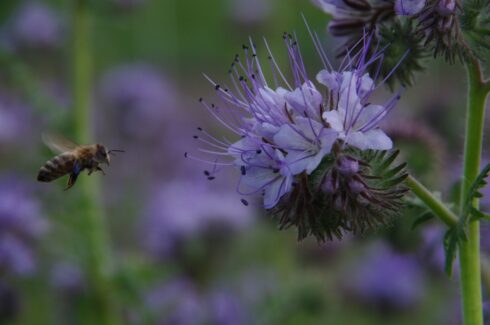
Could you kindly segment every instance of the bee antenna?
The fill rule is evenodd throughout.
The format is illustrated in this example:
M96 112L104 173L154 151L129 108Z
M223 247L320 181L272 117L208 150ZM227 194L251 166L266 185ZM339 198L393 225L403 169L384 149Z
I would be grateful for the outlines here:
M123 153L126 151L124 150L116 149L112 149L108 151L108 154L110 154L114 156L116 156L115 152Z

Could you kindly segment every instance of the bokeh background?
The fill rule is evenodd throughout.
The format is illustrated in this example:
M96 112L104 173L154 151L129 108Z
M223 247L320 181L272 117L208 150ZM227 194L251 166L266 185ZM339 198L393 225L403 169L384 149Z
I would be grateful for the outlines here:
M442 228L435 221L412 230L413 221L424 211L417 208L405 209L391 227L357 237L346 236L343 240L318 244L311 238L298 243L294 229L279 231L253 198L245 207L235 189L238 172L223 172L210 182L202 172L210 167L183 157L185 152L197 152L197 144L193 138L198 126L227 135L197 102L199 97L213 98L214 90L202 73L224 81L233 58L250 36L256 41L259 53L265 54L261 37L266 37L279 63L288 64L281 33L296 32L312 79L321 66L301 15L320 37L333 62L339 41L327 36L328 17L307 0L88 0L92 26L90 42L93 65L90 105L92 116L90 125L96 141L127 152L114 158L105 175L93 174L100 186L97 197L101 201L105 241L103 259L110 259L111 270L106 283L121 324L459 324L458 267L450 279L443 272ZM41 133L59 133L73 138L73 45L75 41L73 27L74 1L24 1L2 0L0 10L0 324L96 324L100 293L94 287L89 256L93 247L88 241L93 231L85 221L87 207L78 200L87 177L83 174L73 189L64 193L65 178L48 185L35 182L38 169L53 154L42 144ZM398 106L384 125L409 164L409 168L430 188L440 189L445 202L453 199L460 169L465 92L463 68L429 60L427 70L417 76L415 86L405 90ZM482 250L490 254L490 228L483 226ZM484 283L490 289L490 276L484 267ZM487 135L485 142L487 162L490 158ZM380 99L388 95L387 89L378 94Z

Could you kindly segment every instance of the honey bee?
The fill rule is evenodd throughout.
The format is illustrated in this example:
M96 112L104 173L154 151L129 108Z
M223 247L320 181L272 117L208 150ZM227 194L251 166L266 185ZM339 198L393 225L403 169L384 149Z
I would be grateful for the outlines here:
M73 187L80 173L84 170L88 170L88 176L94 172L99 171L105 175L104 170L99 166L102 164L110 165L110 154L115 156L115 152L125 152L122 150L107 150L104 145L100 144L84 145L78 145L68 140L58 136L48 135L43 135L43 141L52 151L59 154L45 163L40 169L36 180L42 182L50 182L63 176L69 173L69 177L65 191Z

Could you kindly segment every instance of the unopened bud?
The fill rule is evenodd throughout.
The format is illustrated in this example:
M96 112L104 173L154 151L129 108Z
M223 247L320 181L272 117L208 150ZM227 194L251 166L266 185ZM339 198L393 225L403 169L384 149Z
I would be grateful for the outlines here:
M454 13L456 6L456 1L454 0L439 0L437 7L437 11L440 15L444 16L448 16Z
M336 190L338 185L335 179L334 179L331 174L327 175L321 185L321 190L326 193L329 194L333 194Z
M348 185L351 192L351 193L355 194L359 194L360 193L365 189L365 185L361 182L357 180L351 179L350 181L349 179Z
M351 177L356 174L359 170L359 163L357 160L343 156L337 160L337 168L340 174L345 177Z

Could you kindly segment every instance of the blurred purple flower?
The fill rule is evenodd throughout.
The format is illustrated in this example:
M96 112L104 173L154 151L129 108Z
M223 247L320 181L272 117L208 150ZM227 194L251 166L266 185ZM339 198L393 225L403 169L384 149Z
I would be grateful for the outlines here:
M158 286L150 291L146 296L146 305L159 324L179 324L183 325L202 324L231 325L247 324L246 319L248 314L241 302L240 298L231 291L219 289L212 289L208 292L204 291L199 291L193 283L186 279L182 278L178 278L167 282Z
M116 120L110 122L120 127L122 132L126 133L129 137L144 138L160 133L163 125L166 121L171 119L172 114L176 112L176 91L170 81L165 78L154 67L144 64L131 64L114 68L103 76L100 83L101 97L103 105L109 107L112 111Z
M484 324L490 324L490 300L489 302L488 300L483 302L483 308Z
M368 252L367 255L358 262L353 272L345 286L349 294L364 304L376 307L382 310L400 310L407 309L416 305L423 298L424 292L424 279L421 267L413 257L397 253L385 244L374 245Z
M63 38L61 21L55 12L50 8L38 1L28 1L23 4L20 7L11 19L6 31L7 45L14 49L26 49L30 50L45 49L56 49L61 45Z
M248 314L244 308L240 300L237 296L229 292L220 290L216 290L210 294L207 300L210 305L211 317L212 324L221 325L231 325L250 324L246 321Z
M51 283L54 288L64 293L71 294L79 294L83 289L85 280L82 271L76 265L69 263L63 262L55 265L52 270L51 275Z
M257 24L266 21L268 17L272 14L273 9L273 4L271 0L231 0L229 3L229 13L232 19L237 22L243 24Z
M462 162L458 162L450 167L449 168L451 177L449 178L450 184L448 184L449 190L451 190L453 186L460 186L461 177L462 173ZM479 197L480 209L483 211L490 213L490 184L487 185L478 191L484 195L480 199ZM490 163L490 157L483 155L480 166L481 171L486 165ZM488 184L490 182L490 178L486 178Z
M0 144L16 142L23 138L29 130L29 116L27 107L24 105L17 99L3 92L0 92Z
M30 194L28 188L20 181L12 177L0 177L0 270L9 271L19 275L30 275L35 269L36 265L33 241L37 240L46 231L47 223L41 217L39 204Z
M146 305L150 311L158 321L157 324L187 325L200 324L205 323L206 311L202 300L192 282L185 279L175 279L156 287L149 292L146 297Z
M482 210L488 212L486 213L490 213L490 177L486 178L487 184L481 190L480 188L480 193L484 195L480 199L480 206ZM490 157L486 156L487 157L483 157L481 165L482 168L488 164L490 164Z
M442 227L434 225L429 226L423 228L421 235L421 246L419 252L420 259L424 266L426 266L434 271L438 273L443 273L445 266L445 253L443 244L444 238L445 229ZM459 272L458 264L454 262L453 267L453 273Z
M490 256L490 226L487 222L482 222L480 226L480 241L481 251L489 256Z
M143 223L144 244L152 255L165 258L172 254L178 245L183 241L211 229L217 229L240 230L250 225L253 220L254 210L239 203L239 197L234 193L209 187L201 182L188 180L177 180L165 184L154 191L149 203Z

